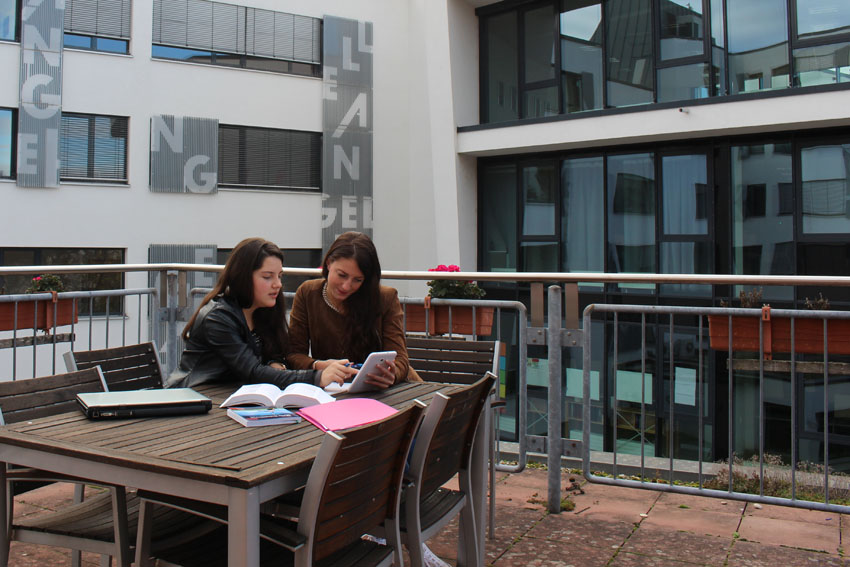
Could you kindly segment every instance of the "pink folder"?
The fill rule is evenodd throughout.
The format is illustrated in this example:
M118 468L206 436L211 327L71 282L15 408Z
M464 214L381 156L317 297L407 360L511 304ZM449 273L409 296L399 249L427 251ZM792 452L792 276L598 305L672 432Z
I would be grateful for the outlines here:
M346 429L381 420L397 412L394 408L380 401L368 398L349 398L316 405L303 408L297 412L301 416L323 430L328 431L334 431Z

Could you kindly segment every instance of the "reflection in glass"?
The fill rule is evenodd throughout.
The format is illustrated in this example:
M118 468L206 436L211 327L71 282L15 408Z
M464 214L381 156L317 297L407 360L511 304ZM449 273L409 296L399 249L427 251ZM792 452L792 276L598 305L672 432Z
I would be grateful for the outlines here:
M723 4L723 0L710 0L711 37L711 45L722 48L725 44L724 37L724 33Z
M17 25L18 19L16 13L16 1L4 1L0 3L0 39L13 41L17 39Z
M702 2L698 0L668 0L660 4L661 59L665 60L703 55L704 22L702 11Z
M850 3L845 0L796 0L797 12L797 38L821 37L850 32Z
M831 233L846 234L850 233L850 185L850 143L841 145L828 145L804 148L801 153L802 204L803 232L808 234L821 233Z
M702 154L691 155L667 156L662 158L662 217L663 233L667 235L708 234L708 215L710 203L708 199L706 155Z
M523 109L523 118L532 118L558 115L558 95L557 86L548 87L526 91Z
M562 211L562 240L564 244L564 270L568 272L604 272L604 224L603 220L604 210L603 198L604 192L603 160L600 156L592 158L566 159L561 164L561 180L563 196Z
M782 187L792 182L791 170L792 164L791 155L776 151L775 144L756 144L732 147L732 189L733 195L732 210L733 274L790 274L795 272L793 241L793 221L789 216L781 214ZM764 300L790 298L792 289L787 287L770 286L764 290Z
M598 108L602 107L602 87L601 0L588 6L584 1L579 7L571 7L579 2L568 2L560 15L562 85L565 109L567 113Z
M12 171L11 165L12 165L12 110L8 109L0 109L0 177L11 177Z
M554 166L550 165L541 165L539 166L527 166L522 169L523 213L522 232L524 236L534 235L547 236L555 236L557 210L555 198L556 194Z
M613 333L617 333L618 348L616 354L617 360L616 371L608 373L609 410L613 416L613 423L617 452L628 454L641 454L642 448L645 455L651 456L655 455L657 406L653 389L653 378L657 372L656 355L657 344L655 327L651 325L642 330L641 325L622 321L615 327L610 325L606 351L609 355L608 368L614 368L614 354Z
M664 242L660 244L660 257L661 273L674 274L708 274L713 273L712 267L712 248L709 242L703 241L696 242ZM681 295L710 297L711 293L711 284L660 284L660 290L663 295Z
M655 187L653 159L652 154L634 154L621 156L612 156L608 158L607 180L608 188L608 214L609 272L656 272L655 253Z
M714 85L714 89L713 96L724 96L728 93L726 77L727 77L726 71L725 52L719 48L712 48L712 66Z
M554 242L523 242L521 245L523 249L523 263L521 271L532 272L553 272L558 271L558 244Z
M479 225L482 230L481 244L485 250L482 269L488 271L510 270L514 272L517 268L516 210L515 212L517 178L516 167L512 165L488 165L483 168L479 181L479 191L486 197L478 200L481 206Z
M709 96L709 87L711 83L708 64L703 63L668 68L658 69L658 75L657 98L659 102L665 102L706 98Z
M508 12L490 17L486 21L487 66L486 75L488 80L487 87L488 98L485 112L487 122L497 122L517 119L519 106L517 77L518 71L518 47L516 25L517 12Z
M555 55L552 22L553 14L551 4L527 11L524 15L524 39L525 83L555 79L554 59Z
M606 27L607 90L609 105L615 107L649 103L653 101L654 60L652 28L652 4L650 0L612 0L605 3Z
M764 90L786 88L790 86L788 51L787 46L788 38L786 0L739 0L726 3L729 47L729 69L731 94Z
M795 73L794 77L796 86L807 86L842 83L850 81L850 43L840 43L793 50L794 66Z

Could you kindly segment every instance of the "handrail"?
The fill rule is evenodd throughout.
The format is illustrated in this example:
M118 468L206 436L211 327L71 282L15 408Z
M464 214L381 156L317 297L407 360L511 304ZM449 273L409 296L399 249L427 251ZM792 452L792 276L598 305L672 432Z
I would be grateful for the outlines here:
M619 273L583 272L447 272L382 270L382 279L403 280L431 280L435 279L456 280L573 283L626 283L679 284L747 285L770 286L793 285L850 286L850 276L772 275L696 274ZM44 273L90 273L139 272L148 271L157 272L173 270L180 271L218 272L223 269L223 265L168 263L158 264L109 264L87 265L26 266L0 267L0 275L36 275ZM310 276L321 275L321 269L284 267L283 273L287 275Z

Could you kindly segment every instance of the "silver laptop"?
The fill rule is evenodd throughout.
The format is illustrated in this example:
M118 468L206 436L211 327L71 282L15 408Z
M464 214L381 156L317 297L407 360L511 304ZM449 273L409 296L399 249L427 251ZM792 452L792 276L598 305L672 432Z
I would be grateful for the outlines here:
M168 416L206 413L210 410L212 403L210 399L189 388L172 388L106 392L81 393L76 396L83 412L88 418L96 419Z

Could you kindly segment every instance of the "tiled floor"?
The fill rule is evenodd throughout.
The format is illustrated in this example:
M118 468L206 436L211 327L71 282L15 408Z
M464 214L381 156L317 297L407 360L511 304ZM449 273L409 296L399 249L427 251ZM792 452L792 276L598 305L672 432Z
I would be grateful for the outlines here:
M593 567L598 566L621 567L642 566L663 567L725 566L735 567L778 566L850 566L843 553L843 533L850 535L850 516L765 505L760 508L748 503L589 484L569 473L563 475L563 487L572 484L569 479L575 477L583 489L568 493L575 504L574 511L551 515L546 512L547 471L528 467L519 474L499 474L496 492L496 526L494 539L486 539L486 564L496 567ZM60 549L15 543L9 565L13 567L66 565L70 563L68 551ZM23 495L16 499L16 514L36 513L60 505L70 497L70 492L47 488ZM456 557L457 525L453 523L428 543L432 550L454 566ZM97 556L85 554L83 566L99 565Z

